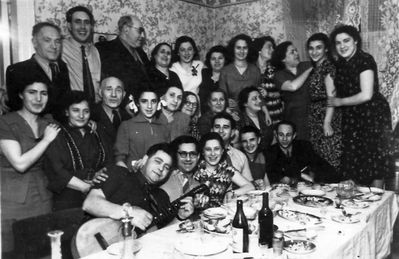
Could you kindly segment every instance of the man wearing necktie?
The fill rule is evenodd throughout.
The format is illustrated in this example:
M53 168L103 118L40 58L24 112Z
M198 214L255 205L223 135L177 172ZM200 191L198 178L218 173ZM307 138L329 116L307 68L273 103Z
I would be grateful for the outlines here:
M108 77L103 79L100 85L100 90L99 92L101 100L100 102L93 105L91 112L91 119L97 122L97 127L104 130L103 131L113 142L115 141L118 128L121 122L127 120L131 118L129 114L125 110L120 108L121 103L125 95L124 85L122 81L115 77Z
M66 62L68 67L72 90L84 92L92 104L100 100L99 91L99 87L101 75L101 64L99 52L92 42L94 23L94 18L90 10L83 6L77 6L68 10L66 14L67 25L70 36L63 40L63 48L62 59Z
M33 81L37 79L38 82L45 82L49 88L49 101L44 113L52 113L55 118L59 119L62 112L62 108L60 104L61 96L64 96L70 92L70 82L68 74L68 69L66 65L60 58L62 46L61 31L59 27L49 22L42 22L33 26L32 35L32 41L35 53L30 59L10 65L7 69L6 74L6 81L7 91L9 99L8 104L11 110L18 110L20 99L16 90L18 85L28 81Z
M120 79L124 83L126 94L124 101L121 105L126 106L130 95L134 96L144 89L148 89L149 80L145 68L149 62L148 58L142 47L145 41L145 31L142 22L135 16L131 15L121 16L118 22L119 35L116 39L109 41L96 43L101 59L101 69L103 77L114 76Z

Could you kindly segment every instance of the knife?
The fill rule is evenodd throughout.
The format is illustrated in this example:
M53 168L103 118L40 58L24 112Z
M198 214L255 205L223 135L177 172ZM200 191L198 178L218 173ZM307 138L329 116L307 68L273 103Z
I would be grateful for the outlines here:
M285 231L283 232L286 233L297 232L301 231L312 230L318 231L319 230L324 230L325 228L325 226L316 226L314 227L303 228L297 229L293 229Z

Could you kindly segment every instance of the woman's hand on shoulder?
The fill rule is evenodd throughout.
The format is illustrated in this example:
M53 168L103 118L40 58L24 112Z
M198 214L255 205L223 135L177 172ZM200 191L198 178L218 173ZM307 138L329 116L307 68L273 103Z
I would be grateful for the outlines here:
M51 123L47 125L44 131L43 139L50 143L56 138L60 130L60 126L54 123Z

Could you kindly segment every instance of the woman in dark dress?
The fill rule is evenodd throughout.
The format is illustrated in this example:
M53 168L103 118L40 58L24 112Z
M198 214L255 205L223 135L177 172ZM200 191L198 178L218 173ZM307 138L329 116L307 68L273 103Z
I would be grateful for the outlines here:
M296 125L297 131L297 139L309 140L309 132L307 118L308 120L308 108L309 100L308 89L304 85L305 81L312 70L312 65L308 62L300 62L298 51L292 42L288 41L281 43L277 46L272 55L272 65L276 67L277 72L275 74L275 81L277 88L281 91L284 104L284 109L282 119L290 121Z
M275 73L275 68L271 64L271 60L272 54L276 46L275 42L273 38L269 36L263 36L265 37L256 38L253 43L254 57L254 61L256 65L260 70L261 74L261 84L258 89L264 101L270 116L272 123L272 125L276 125L281 119L283 108L280 91L276 86L274 81Z
M226 63L227 56L227 52L226 47L219 45L213 47L207 52L206 57L205 64L207 68L202 69L202 82L200 86L199 92L199 96L201 101L201 114L205 113L208 109L208 106L206 102L211 91L216 89L219 87L219 83L220 73L222 69Z
M147 73L151 83L150 87L154 90L158 91L162 89L166 89L170 85L174 85L182 88L182 84L177 74L169 69L171 64L172 47L168 43L164 42L156 45L151 53L150 65L147 69Z
M74 91L67 97L65 113L66 117L64 123L61 124L61 130L57 137L47 150L45 156L45 171L49 180L48 188L53 192L53 210L59 210L81 207L85 198L87 193L95 182L106 180L105 167L112 157L112 142L101 132L94 131L88 126L90 115L90 111L88 99L83 92Z
M327 96L335 97L336 92L333 80L335 73L335 67L332 61L330 45L328 36L323 33L315 33L307 40L307 47L308 53L313 65L314 69L306 82L310 97L309 114L308 120L310 132L310 140L314 149L321 157L325 159L338 171L341 157L341 117L339 112L335 111L334 107L326 107Z
M14 238L12 230L12 223L18 220L45 214L51 212L51 193L47 189L48 182L43 169L43 155L49 145L53 142L60 130L58 126L49 118L42 117L41 114L45 108L48 101L48 88L46 84L42 82L32 81L27 80L22 84L17 86L17 90L21 99L20 109L14 112L7 113L6 115L0 116L0 155L1 189L1 230L2 252L5 253L11 252L14 248Z
M393 160L389 153L389 139L391 135L391 115L388 103L383 96L379 93L379 89L376 63L373 57L369 54L362 51L360 35L356 28L352 26L345 25L335 29L331 34L330 39L334 46L339 58L336 67L336 76L334 82L337 89L337 97L330 97L328 100L328 105L334 107L341 107L342 111L342 145L343 153L341 163L341 169L343 174L346 179L351 179L358 183L382 187L384 183L384 178L393 172Z

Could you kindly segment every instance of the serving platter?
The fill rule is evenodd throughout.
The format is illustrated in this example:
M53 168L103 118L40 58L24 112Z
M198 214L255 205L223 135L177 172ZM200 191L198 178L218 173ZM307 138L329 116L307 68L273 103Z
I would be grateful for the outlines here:
M333 204L333 201L330 199L326 197L319 196L313 195L300 195L298 196L293 198L293 201L298 204L309 207L321 208L320 207Z
M356 200L352 199L350 200L343 200L342 203L343 206L354 209L363 209L369 207L369 203L365 201L360 200Z
M288 240L284 242L284 250L285 250L291 253L298 254L308 254L314 252L316 248L316 245L312 242L304 240Z
M229 242L220 237L216 237L211 238L207 237L206 239L199 237L198 238L194 237L186 238L178 240L175 244L175 248L181 252L188 255L197 256L208 256L218 254L223 252L228 249Z
M277 211L277 215L285 219L290 221L299 223L304 224L318 224L322 222L321 218L312 214L300 212L298 211L283 209L281 209Z
M352 224L360 222L360 219L356 217L350 217L342 215L338 214L340 215L333 215L331 218L332 220L337 222L340 223L348 224Z

